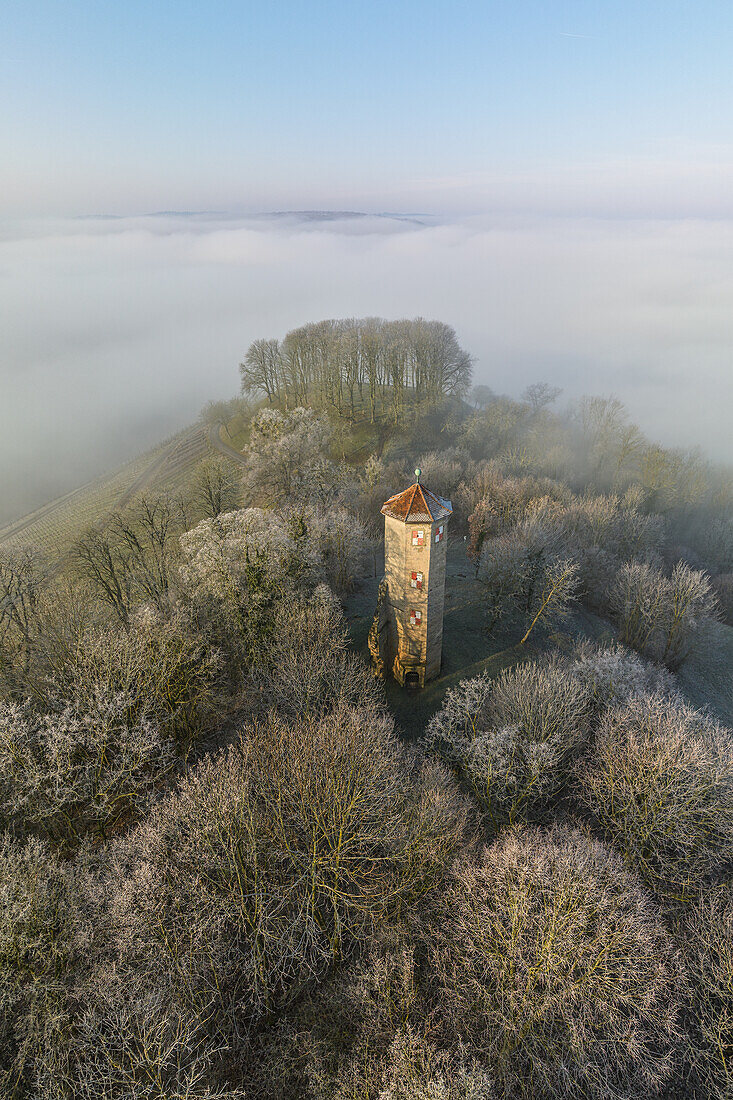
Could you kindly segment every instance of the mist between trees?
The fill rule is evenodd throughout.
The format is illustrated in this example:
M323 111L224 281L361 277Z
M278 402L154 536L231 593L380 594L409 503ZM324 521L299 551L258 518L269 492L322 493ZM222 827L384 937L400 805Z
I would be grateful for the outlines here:
M219 459L203 462L183 492L140 498L110 522L82 533L64 570L53 570L28 546L0 558L0 1066L3 1095L24 1100L470 1100L571 1097L728 1097L733 1086L733 741L714 674L730 671L728 581L733 565L730 477L695 455L665 451L643 439L615 400L594 398L555 414L556 390L540 383L515 402L479 387L463 399L469 364L447 325L348 321L309 326L285 338L268 384L245 377L246 397L208 411L245 441L241 473ZM462 555L490 647L515 655L501 674L466 675L441 695L416 744L397 729L383 688L350 642L343 602L380 572L381 502L410 482L416 462L428 487L454 501L449 555ZM395 391L387 369L375 374L373 403L368 365L349 375L371 339L383 360L413 363ZM582 640L579 620L601 627L606 641ZM709 705L687 697L692 668Z

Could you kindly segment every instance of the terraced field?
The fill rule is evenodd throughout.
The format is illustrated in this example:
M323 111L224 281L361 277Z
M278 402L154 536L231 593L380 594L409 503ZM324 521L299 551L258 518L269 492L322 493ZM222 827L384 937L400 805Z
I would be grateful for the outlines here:
M35 546L44 553L52 566L60 563L81 531L92 525L103 528L113 511L122 509L139 493L145 490L174 491L184 487L194 467L212 452L204 427L197 425L183 431L152 451L133 460L111 474L97 479L53 501L0 529L0 547Z

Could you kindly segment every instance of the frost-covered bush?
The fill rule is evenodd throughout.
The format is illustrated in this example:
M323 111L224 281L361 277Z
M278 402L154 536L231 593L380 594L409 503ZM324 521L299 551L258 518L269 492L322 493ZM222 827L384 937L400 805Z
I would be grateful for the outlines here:
M428 912L420 912L418 936L426 954L425 979L429 986L433 1041L440 1046L461 1046L464 1057L477 1056L495 1079L497 1096L553 1100L558 1097L646 1097L658 1093L671 1074L677 1031L680 974L670 937L645 892L612 851L578 831L556 827L550 831L510 832L485 851L480 862L459 865Z
M72 873L53 859L45 845L36 837L20 843L5 834L0 837L0 1093L6 1097L21 1096L32 1075L34 1062L41 1051L58 1043L65 1019L64 976L74 961L79 947Z
M573 499L555 519L559 538L566 549L579 563L585 597L596 606L605 606L608 589L620 565L633 559L659 565L665 537L664 521L661 516L639 512L630 500L623 500L616 496L596 495Z
M609 837L658 893L674 898L684 898L697 889L701 879L733 858L733 740L730 733L679 700L661 695L643 697L634 697L609 709L599 725L593 749L579 767L578 795Z
M0 704L0 820L20 833L29 831L41 833L59 845L73 846L88 832L103 835L142 805L158 780L175 765L177 758L174 744L145 716L130 720L134 701L126 694L108 695L99 694L85 713L77 713L69 707L52 714L37 713L30 705Z
M310 408L297 408L287 414L274 409L267 408L260 411L252 420L249 443L245 452L246 463L243 476L243 489L246 502L270 505L303 503L316 501L324 503L332 498L340 480L339 470L329 459L329 448L332 431L327 417L318 415Z
M495 682L484 676L463 682L448 692L442 709L430 720L424 740L427 751L436 751L467 780L494 825L540 814L569 779L572 759L589 733L591 714L590 689L568 675L560 665L540 666L531 662L505 672Z
M621 645L599 647L582 642L576 651L576 658L569 668L570 675L590 689L597 710L602 710L613 703L622 703L635 696L641 697L657 693L671 696L676 694L675 681L671 674L665 669L645 661L638 655Z
M669 578L645 562L633 561L621 567L609 596L611 610L618 624L621 641L653 660L663 663L673 669L678 668L691 653L703 645L710 625L717 615L717 602L707 574L692 569L683 561L678 562Z
M717 888L706 886L679 926L679 937L691 989L690 1005L692 1022L689 1056L692 1072L692 1095L718 1100L727 1100L733 1093L733 884Z
M252 1023L279 1009L367 936L376 923L387 921L422 896L441 875L463 837L465 806L447 774L437 765L423 762L398 744L390 721L383 713L342 708L317 722L275 717L244 730L240 743L198 765L169 797L157 804L145 821L118 843L109 873L115 956L124 961L129 982L165 983L186 1011L209 1014L223 1031L241 1037Z
M271 643L268 649L267 660L252 671L253 684L260 692L265 705L295 719L323 715L343 705L376 708L383 706L383 689L363 660L350 650L346 625L340 603L326 585L319 585L311 597L286 601L276 612Z
M228 653L232 662L246 664L260 658L271 634L273 608L282 596L312 583L318 574L319 557L308 539L306 525L296 520L292 523L279 514L254 507L205 519L181 538L182 564L180 569L182 593L198 622Z

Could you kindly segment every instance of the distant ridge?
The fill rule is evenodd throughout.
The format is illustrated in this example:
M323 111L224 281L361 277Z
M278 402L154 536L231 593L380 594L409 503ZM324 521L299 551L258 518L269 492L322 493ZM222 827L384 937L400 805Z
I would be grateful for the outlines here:
M177 218L219 218L233 220L246 220L292 218L316 222L355 219L377 218L400 221L417 225L427 224L420 219L431 216L422 214L404 214L393 212L380 212L376 213L347 210L289 210L267 211L251 213L233 213L225 211L203 210L180 211L176 210L162 210L139 214L91 213L77 215L74 220L124 220L128 219L168 217Z

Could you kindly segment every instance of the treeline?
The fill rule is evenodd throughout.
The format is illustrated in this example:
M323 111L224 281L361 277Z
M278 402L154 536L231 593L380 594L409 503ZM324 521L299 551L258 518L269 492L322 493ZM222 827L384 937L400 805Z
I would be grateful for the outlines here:
M270 404L276 404L286 410L306 405L319 409L333 409L353 420L366 415L372 423L385 413L397 423L411 406L434 408L447 396L465 393L471 378L471 356L459 346L454 329L441 322L421 319L386 321L379 318L347 319L311 323L289 332L281 342L275 339L254 341L240 366L243 391L248 394L264 394Z

